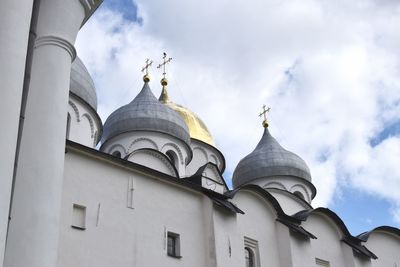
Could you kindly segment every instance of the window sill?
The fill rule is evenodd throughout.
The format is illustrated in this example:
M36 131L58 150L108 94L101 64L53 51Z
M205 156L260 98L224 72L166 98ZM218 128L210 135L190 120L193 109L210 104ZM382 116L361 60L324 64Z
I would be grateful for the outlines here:
M87 228L78 226L72 225L70 226L73 228L79 230L87 230L85 229Z
M170 257L180 259L182 258L182 256L174 255L170 254L166 254Z

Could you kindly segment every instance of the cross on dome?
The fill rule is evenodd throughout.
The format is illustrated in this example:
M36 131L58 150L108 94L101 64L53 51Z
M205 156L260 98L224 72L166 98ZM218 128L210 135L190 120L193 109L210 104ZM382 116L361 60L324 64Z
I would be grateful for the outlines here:
M160 63L157 67L157 68L161 68L162 66L163 70L163 79L162 77L161 82L162 86L166 86L168 82L167 83L166 74L166 64L170 63L172 59L173 58L168 58L167 60L167 55L164 51L163 56L163 63Z
M148 72L148 68L152 65L153 61L147 58L145 64L145 65L142 69L141 71L146 73L145 74L143 78L143 79L145 82L149 82L150 81L150 77Z
M263 105L263 109L261 113L260 111L259 117L262 117L262 115L264 119L262 123L262 125L265 127L263 128L267 128L269 124L268 125L267 114L271 109L270 107L266 107L266 105Z

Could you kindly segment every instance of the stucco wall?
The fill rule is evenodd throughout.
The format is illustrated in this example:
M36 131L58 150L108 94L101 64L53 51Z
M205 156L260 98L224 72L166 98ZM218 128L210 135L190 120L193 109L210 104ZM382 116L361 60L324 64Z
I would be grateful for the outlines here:
M331 219L322 214L314 213L308 217L307 221L303 223L304 228L313 233L318 239L311 239L309 245L298 242L296 253L293 254L294 262L304 262L305 255L309 255L313 258L306 262L315 262L315 257L329 262L331 266L350 266L345 261L345 254L343 250L351 250L351 248L342 242L342 234L340 230ZM306 250L310 250L304 254ZM293 265L296 266L303 266L301 265ZM298 248L300 244L301 248Z
M72 152L67 152L65 160L65 170L62 203L61 230L59 256L59 266L105 266L205 266L205 247L203 215L203 195L142 175L114 165L107 162L98 161ZM182 258L178 259L167 256L165 245L165 231L171 231L180 234L181 250ZM86 230L78 230L71 227L73 203L85 206L87 210ZM129 183L133 184L133 209L127 207Z
M365 245L370 249L378 256L377 260L372 261L372 266L375 267L400 266L400 237L392 234L381 231L373 231L370 236L368 240Z
M0 265L3 261L4 249L7 229L12 181L13 177L15 154L18 132L19 119L23 86L30 25L31 19L33 0L23 0L19 1L11 0L1 0L0 5L0 79L1 83L0 98L3 102L0 106L0 123L2 126L2 134L0 140L0 147L2 152L0 156L0 259Z

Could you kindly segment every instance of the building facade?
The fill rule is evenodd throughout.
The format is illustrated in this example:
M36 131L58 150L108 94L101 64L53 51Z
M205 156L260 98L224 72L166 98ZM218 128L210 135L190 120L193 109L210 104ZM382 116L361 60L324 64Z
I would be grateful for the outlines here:
M233 189L228 188L222 175L225 169L225 158L217 148L204 122L190 110L173 102L168 95L168 81L164 78L161 82L161 94L157 99L149 85L156 86L145 74L143 85L134 99L111 114L103 124L97 113L97 98L94 83L82 61L77 57L73 44L80 28L98 6L100 1L31 0L20 2L6 0L1 3L1 62L10 62L8 69L1 63L2 97L5 101L0 117L3 125L9 125L2 133L1 144L2 148L0 190L0 260L4 267L37 266L236 266L260 267L265 266L299 267L308 266L400 266L400 229L383 226L355 236L351 235L342 220L332 211L326 208L313 208L312 201L317 192L308 166L299 156L283 148L271 134L266 119L263 124L264 131L256 148L239 162L233 174ZM18 25L14 35L8 34L7 25Z

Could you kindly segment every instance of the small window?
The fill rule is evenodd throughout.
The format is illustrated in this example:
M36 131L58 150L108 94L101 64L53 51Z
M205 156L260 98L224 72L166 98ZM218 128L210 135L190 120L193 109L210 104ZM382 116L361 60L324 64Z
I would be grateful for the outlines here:
M116 157L121 158L121 151L120 153L117 149L117 151L115 151L111 154Z
M73 209L72 226L73 228L81 230L85 230L86 228L86 207L81 205L73 204Z
M258 248L258 241L250 238L248 237L244 237L244 246L245 266L248 267L256 267L261 266L260 264Z
M251 248L247 247L245 247L245 257L246 267L255 267L254 262L255 262L254 257L254 253Z
M71 121L71 117L69 113L67 113L67 118L66 133L66 139L69 139L70 131Z
M299 191L295 191L293 194L300 198L304 200L305 199L303 194Z
M173 257L179 258L181 257L180 252L180 238L179 234L168 232L167 235L167 255Z
M330 265L329 261L324 260L317 258L315 258L316 264L317 266L330 267Z

